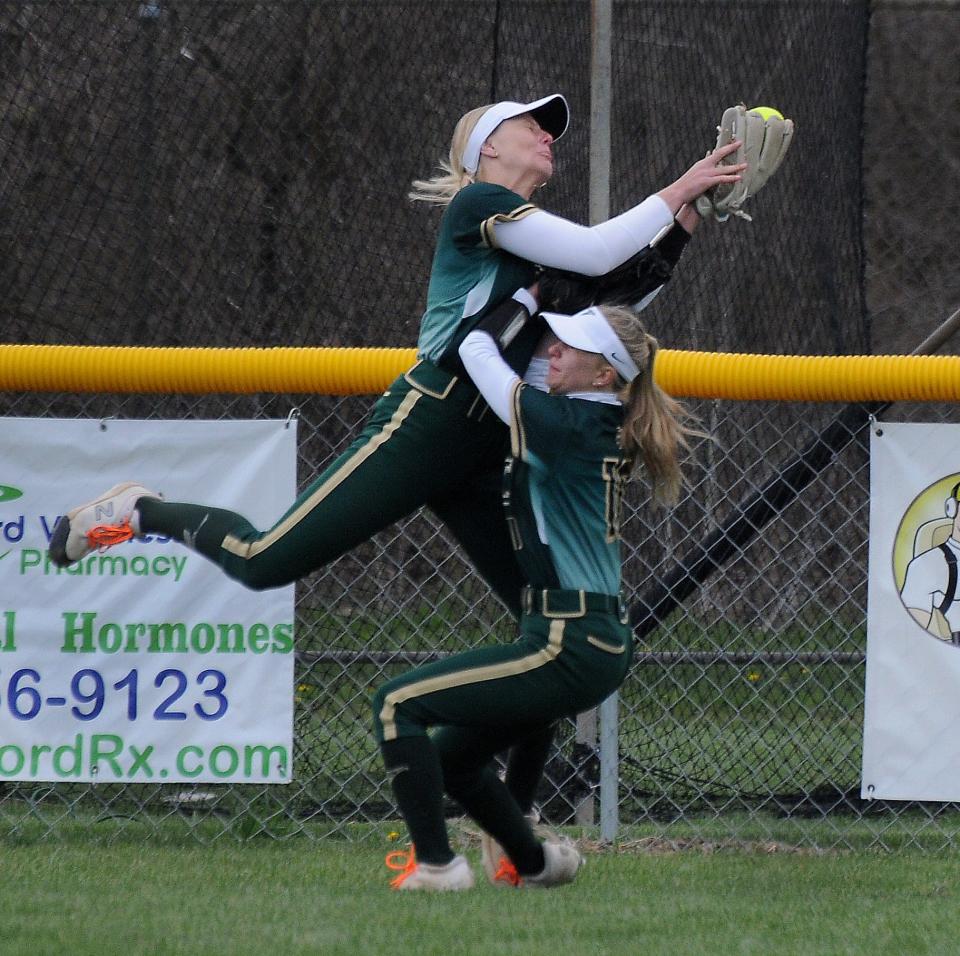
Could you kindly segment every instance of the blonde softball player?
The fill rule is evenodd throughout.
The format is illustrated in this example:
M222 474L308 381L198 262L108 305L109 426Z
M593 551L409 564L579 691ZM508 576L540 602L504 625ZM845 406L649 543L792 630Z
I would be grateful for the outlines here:
M675 499L680 481L678 453L692 431L683 424L683 408L655 385L651 371L658 346L632 310L594 306L575 315L542 314L556 338L550 349L545 392L525 384L505 362L484 322L467 336L459 350L466 369L496 416L510 426L511 452L504 475L504 506L525 580L519 638L514 643L481 647L416 669L383 685L373 697L374 728L397 801L410 831L413 851L388 856L388 864L401 871L392 884L400 890L461 890L474 885L468 860L451 852L443 815L443 791L460 804L485 832L485 868L491 881L507 885L547 887L572 881L582 861L573 844L557 839L538 840L524 811L491 766L494 755L524 741L559 719L595 706L620 685L630 664L632 639L621 598L620 503L622 487L642 461L661 500Z
M514 292L529 313L537 303L523 290L534 282L540 265L591 275L605 274L648 245L665 230L690 233L699 217L690 204L711 187L738 181L744 166L719 165L736 144L717 148L663 190L609 221L588 228L547 213L530 201L534 191L553 175L553 144L568 128L568 107L563 95L554 94L531 103L503 102L470 111L458 123L440 175L414 183L413 197L445 206L417 345L419 361L383 393L357 440L307 487L273 526L261 531L236 512L210 505L167 501L137 482L124 482L67 513L56 526L48 551L53 562L66 567L92 551L146 533L167 535L217 563L226 573L254 590L282 586L319 569L394 522L425 505L444 521L479 571L515 617L519 615L523 577L514 557L499 498L499 474L507 446L507 431L466 377L456 373L458 345L473 326ZM505 356L515 370L523 372L534 350L538 333L533 323L516 336Z

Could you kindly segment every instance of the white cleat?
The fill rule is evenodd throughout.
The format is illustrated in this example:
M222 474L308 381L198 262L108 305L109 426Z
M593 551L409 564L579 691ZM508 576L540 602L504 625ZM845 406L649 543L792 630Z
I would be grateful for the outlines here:
M575 845L566 838L546 840L543 845L545 865L541 873L522 877L521 885L528 887L551 887L571 883L575 878L578 871L584 863L584 859Z
M517 888L521 883L521 879L515 867L499 843L488 833L481 831L481 861L486 877L491 884L500 887ZM535 808L525 815L533 828L539 833L540 812Z
M470 889L474 886L474 876L467 860L459 854L448 864L440 865L417 862L412 848L408 853L398 851L387 855L387 865L392 869L401 870L400 875L394 878L390 884L393 889L404 891L410 890L435 891L458 891ZM404 859L403 862L394 863L392 858Z
M160 498L158 494L135 482L127 482L116 485L94 500L75 508L59 519L52 534L48 550L49 557L55 565L65 567L79 560L96 549L104 549L137 536L140 532L135 505L141 497Z

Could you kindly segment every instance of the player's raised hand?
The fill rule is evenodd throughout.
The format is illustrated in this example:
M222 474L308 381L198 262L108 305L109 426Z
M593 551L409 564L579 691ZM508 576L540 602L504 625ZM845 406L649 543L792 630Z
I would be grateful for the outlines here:
M742 144L737 140L712 149L703 159L695 163L678 179L657 193L675 213L684 204L692 202L705 192L719 185L739 182L743 173L748 168L746 163L728 165L723 163L724 159L738 150Z

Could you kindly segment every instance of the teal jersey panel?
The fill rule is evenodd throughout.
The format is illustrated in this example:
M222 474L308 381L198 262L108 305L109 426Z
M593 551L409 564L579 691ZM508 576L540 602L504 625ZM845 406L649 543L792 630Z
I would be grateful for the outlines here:
M446 208L441 222L427 295L427 306L421 322L418 344L418 357L436 360L467 320L470 325L491 306L497 304L518 289L533 283L536 266L532 263L490 246L486 241L491 217L521 217L537 208L517 194L499 185L476 182L463 188Z
M578 589L615 595L621 587L620 503L629 468L616 439L624 418L622 406L552 395L523 385L515 393L512 426L513 452L517 460L508 471L515 537L520 539L518 558L534 586Z

